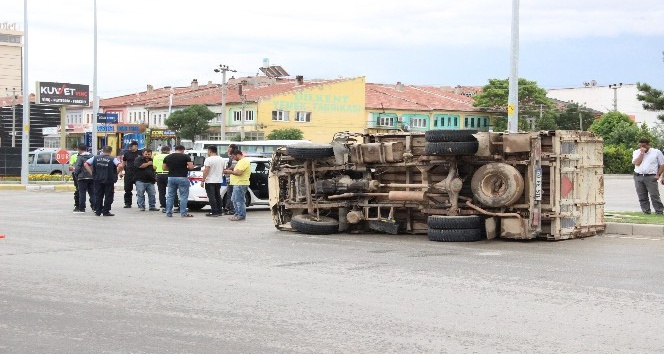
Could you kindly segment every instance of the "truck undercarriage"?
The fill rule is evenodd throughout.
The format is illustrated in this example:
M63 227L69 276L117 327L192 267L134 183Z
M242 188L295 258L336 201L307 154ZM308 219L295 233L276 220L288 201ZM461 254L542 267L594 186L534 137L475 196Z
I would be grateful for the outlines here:
M436 130L423 133L362 134L345 132L336 134L331 144L311 144L293 145L279 149L273 156L269 178L270 204L274 223L277 228L315 234L346 232L426 233L433 241L473 241L485 238L542 239L557 240L595 235L604 230L602 140L588 132L564 131L549 131L513 134L482 132L470 130Z

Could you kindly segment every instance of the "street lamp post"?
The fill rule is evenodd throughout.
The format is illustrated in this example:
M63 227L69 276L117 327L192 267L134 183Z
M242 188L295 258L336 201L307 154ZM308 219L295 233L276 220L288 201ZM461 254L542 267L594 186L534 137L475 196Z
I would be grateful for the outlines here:
M244 141L245 139L245 111L246 95L241 95L242 102L241 119L242 124L241 125L241 130L240 141Z
M214 72L222 72L222 88L221 92L222 106L220 129L221 140L226 140L225 134L226 114L226 75L227 71L236 72L236 70L231 69L226 65L220 64L219 67L214 69Z
M608 86L609 88L614 90L613 110L616 111L617 111L617 89L622 87L624 85L621 83L617 83L619 84L611 84Z
M30 107L28 77L28 21L27 0L24 0L24 23L23 72L22 82L23 100L23 122L21 132L22 130L22 147L21 151L22 155L21 172L21 185L27 185L29 172L28 160L30 139Z
M512 5L511 43L510 70L508 96L508 130L510 133L514 133L518 132L519 106L518 108L518 68L519 46L519 0L513 0Z

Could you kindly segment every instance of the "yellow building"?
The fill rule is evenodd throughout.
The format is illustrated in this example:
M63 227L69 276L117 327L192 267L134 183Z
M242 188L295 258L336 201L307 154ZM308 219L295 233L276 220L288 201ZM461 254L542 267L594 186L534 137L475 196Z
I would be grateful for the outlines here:
M315 142L330 142L335 132L348 131L362 132L366 128L365 115L365 77L359 77L350 79L329 80L319 84L313 84L300 88L294 87L292 91L277 94L261 99L257 103L257 124L267 137L274 129L296 128L302 131L305 139Z

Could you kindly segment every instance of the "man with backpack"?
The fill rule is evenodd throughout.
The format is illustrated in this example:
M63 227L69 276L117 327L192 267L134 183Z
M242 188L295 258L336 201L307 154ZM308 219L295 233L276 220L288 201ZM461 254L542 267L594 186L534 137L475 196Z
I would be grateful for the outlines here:
M84 144L78 144L78 152L76 161L74 165L73 178L77 181L78 197L79 197L78 204L78 208L73 213L85 213L86 207L86 195L89 196L90 205L94 212L95 211L94 192L92 175L84 167L85 162L89 160L93 155L87 151L87 146Z

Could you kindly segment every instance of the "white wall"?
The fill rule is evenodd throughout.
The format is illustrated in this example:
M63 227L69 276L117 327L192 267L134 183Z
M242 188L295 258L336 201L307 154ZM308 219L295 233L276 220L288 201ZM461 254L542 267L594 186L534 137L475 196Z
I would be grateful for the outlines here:
M568 102L573 102L603 112L608 112L613 110L614 104L614 89L604 86L593 86L587 87L555 89L548 90L547 96L550 98ZM651 127L661 122L657 119L657 115L664 112L654 112L643 110L642 103L636 99L638 92L636 84L623 84L623 86L616 89L618 111L634 117L637 124L646 123Z

